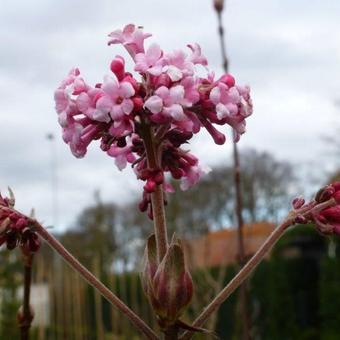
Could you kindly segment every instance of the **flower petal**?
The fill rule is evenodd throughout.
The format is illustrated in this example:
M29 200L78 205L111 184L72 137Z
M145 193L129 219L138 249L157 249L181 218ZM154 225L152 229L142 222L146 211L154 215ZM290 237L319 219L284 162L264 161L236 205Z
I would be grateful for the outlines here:
M144 106L152 112L153 114L158 113L162 110L163 106L163 102L161 98L155 95L150 97L146 100L146 101Z

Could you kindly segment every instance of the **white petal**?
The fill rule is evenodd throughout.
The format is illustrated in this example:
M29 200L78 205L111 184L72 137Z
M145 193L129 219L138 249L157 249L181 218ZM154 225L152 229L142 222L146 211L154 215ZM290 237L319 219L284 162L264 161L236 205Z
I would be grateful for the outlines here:
M171 88L170 89L170 96L174 104L175 103L180 103L183 98L185 93L184 88L182 85L178 85Z
M209 98L210 98L210 99L215 105L219 103L220 101L221 94L220 91L219 87L215 86L217 87L215 87L211 90Z
M175 120L180 121L184 120L187 118L183 111L183 110L182 106L178 104L175 104L168 107L165 109L164 110L166 113L171 115Z
M220 119L222 119L230 115L230 113L227 107L224 105L220 103L216 105L217 118Z
M161 112L161 111L163 107L163 102L161 98L157 96L151 96L151 97L147 99L144 105L147 108L153 113L157 113Z
M170 65L167 70L167 73L172 81L177 81L181 79L183 75L182 74L181 70L176 67L172 65Z
M122 109L125 114L130 114L132 111L134 106L133 101L129 99L125 99L121 104Z
M135 91L131 83L127 82L122 82L120 85L120 87L119 94L125 98L129 98L135 94Z

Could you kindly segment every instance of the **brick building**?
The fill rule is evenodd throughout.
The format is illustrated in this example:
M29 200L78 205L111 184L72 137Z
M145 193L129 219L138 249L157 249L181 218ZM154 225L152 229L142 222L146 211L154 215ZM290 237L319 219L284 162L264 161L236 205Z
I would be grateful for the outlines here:
M191 268L198 268L211 267L230 264L236 262L238 250L237 235L237 228L229 228L218 231L211 232L199 238L185 241L184 244L188 263ZM276 225L266 222L259 222L261 223L248 224L244 225L243 232L246 257L249 257L253 255L273 230Z

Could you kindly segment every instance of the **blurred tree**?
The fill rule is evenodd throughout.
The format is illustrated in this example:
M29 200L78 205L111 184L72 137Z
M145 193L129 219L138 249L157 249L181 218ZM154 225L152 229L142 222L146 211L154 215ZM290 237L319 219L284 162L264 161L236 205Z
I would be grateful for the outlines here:
M204 234L213 229L219 229L234 224L234 201L233 169L231 164L215 169L201 180L198 184L188 191L182 192L178 190L167 197L169 201L166 210L168 218L170 231L175 231L184 237L194 237ZM292 196L292 187L296 184L294 172L290 163L276 160L274 156L266 152L259 152L253 149L246 149L241 151L242 183L244 206L244 219L246 223L266 220L267 221L276 222L289 210L289 202Z
M241 159L242 175L242 184L244 195L244 218L246 223L266 220L272 222L278 222L288 211L290 207L289 203L293 195L296 194L296 177L292 165L286 161L279 161L271 154L267 152L259 152L253 149L247 149L242 151Z
M65 232L60 238L62 242L82 263L90 268L92 268L94 258L99 259L100 267L100 271L108 272L112 264L113 256L117 248L117 220L118 210L117 206L112 203L103 203L100 198L99 191L95 195L95 205L85 208L80 214L75 223L75 227Z

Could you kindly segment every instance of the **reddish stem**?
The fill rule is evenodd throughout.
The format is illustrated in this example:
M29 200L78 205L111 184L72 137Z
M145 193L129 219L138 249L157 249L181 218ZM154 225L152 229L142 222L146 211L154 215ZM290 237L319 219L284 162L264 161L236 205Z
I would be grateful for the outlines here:
M34 223L35 230L68 264L77 272L93 287L106 299L114 306L118 308L145 337L145 338L155 340L159 338L155 332L137 315L126 305L89 271L71 254L64 248L62 244L49 233L41 224L34 220L32 220L33 225Z
M215 311L219 308L224 301L237 289L264 258L284 233L288 227L294 224L297 216L300 215L301 211L305 211L302 215L306 217L312 214L337 204L333 198L325 202L312 206L306 211L303 210L291 212L282 224L277 227L270 235L264 243L248 262L228 284L201 313L192 324L193 327L201 327L211 315ZM179 338L184 340L190 339L194 333L187 331Z

